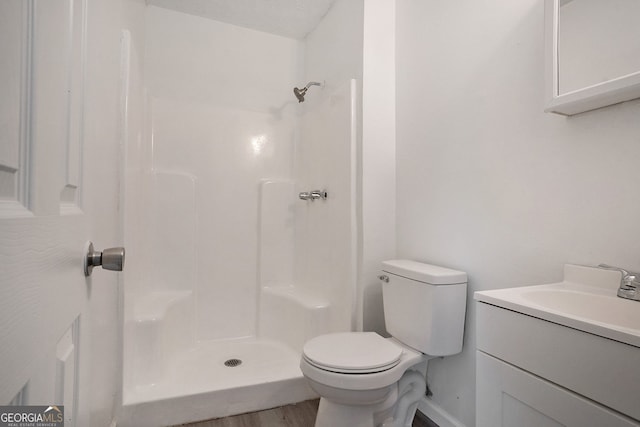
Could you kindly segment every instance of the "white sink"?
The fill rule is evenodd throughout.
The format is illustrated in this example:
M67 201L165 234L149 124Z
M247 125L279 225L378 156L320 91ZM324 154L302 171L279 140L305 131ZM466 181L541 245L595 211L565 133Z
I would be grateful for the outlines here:
M565 280L559 283L476 292L474 296L476 300L525 314L638 347L640 347L640 302L623 299L616 296L620 280L620 273L596 268L573 265L565 265Z
M573 289L560 285L547 285L547 287L542 286L537 289L531 289L523 292L523 297L533 303L558 313L562 313L606 326L627 329L631 331L640 329L640 303L619 298L615 295L598 293L599 289L590 287L577 287Z

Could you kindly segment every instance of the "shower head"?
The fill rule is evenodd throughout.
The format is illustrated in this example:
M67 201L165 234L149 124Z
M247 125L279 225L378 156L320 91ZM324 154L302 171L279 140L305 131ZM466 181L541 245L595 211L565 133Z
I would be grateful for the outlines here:
M301 89L296 87L293 90L294 94L298 100L299 103L304 102L304 98L306 93L310 86L321 86L321 83L315 82L309 82L305 87Z
M306 93L307 89L307 88L300 89L296 87L293 90L294 94L298 100L299 103L304 102L304 97Z

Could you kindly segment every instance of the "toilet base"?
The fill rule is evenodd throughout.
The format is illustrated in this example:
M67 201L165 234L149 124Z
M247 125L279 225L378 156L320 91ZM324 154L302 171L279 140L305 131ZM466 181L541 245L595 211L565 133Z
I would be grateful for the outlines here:
M352 404L339 403L325 397L321 397L315 424L315 427L410 427L412 423L419 401L424 395L426 388L426 383L422 374L416 371L411 370L406 372L397 384L390 386L388 395L380 402L368 404Z
M315 423L315 427L376 427L381 426L387 421L392 419L394 407L397 400L397 388L392 386L391 391L385 400L379 403L371 405L347 405L334 402L323 397L321 398Z

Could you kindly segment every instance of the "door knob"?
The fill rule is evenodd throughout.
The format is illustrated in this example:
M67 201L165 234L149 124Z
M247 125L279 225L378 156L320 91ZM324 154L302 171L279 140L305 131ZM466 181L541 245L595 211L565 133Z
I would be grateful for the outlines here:
M87 242L86 246L84 262L84 272L87 277L91 275L93 267L100 266L104 269L115 271L122 271L124 266L125 253L125 249L122 247L109 248L102 251L95 251L92 242Z

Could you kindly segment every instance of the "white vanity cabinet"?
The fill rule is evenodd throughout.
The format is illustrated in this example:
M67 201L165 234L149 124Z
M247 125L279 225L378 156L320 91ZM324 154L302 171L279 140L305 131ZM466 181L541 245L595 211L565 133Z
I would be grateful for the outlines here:
M639 348L634 346L578 330L499 306L482 301L483 295L476 294L477 313L476 392L477 427L605 427L640 426L640 389Z

